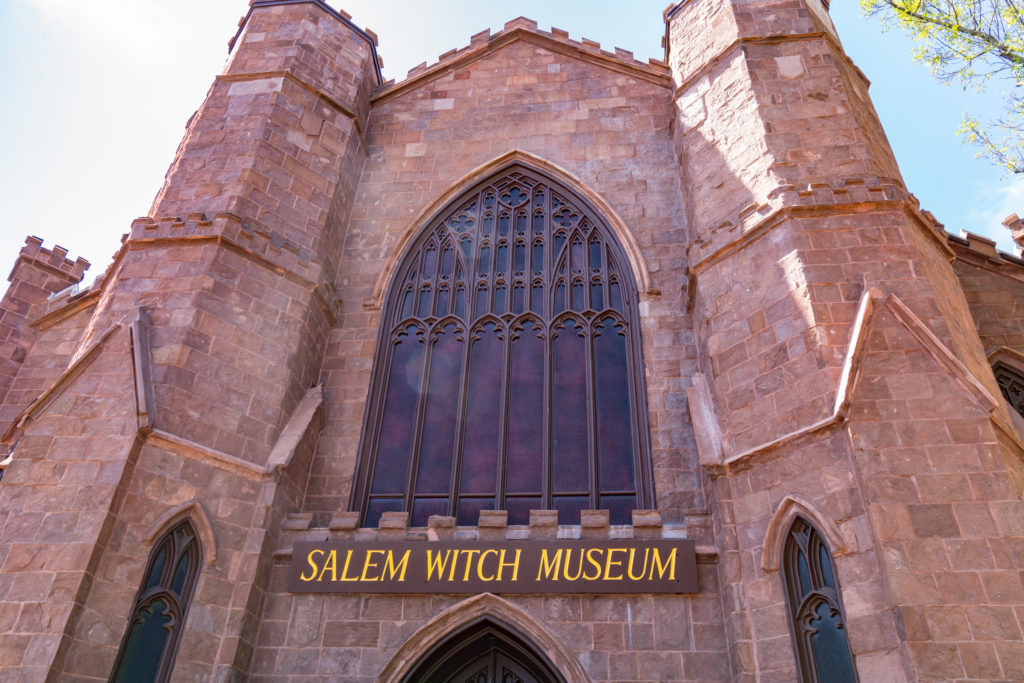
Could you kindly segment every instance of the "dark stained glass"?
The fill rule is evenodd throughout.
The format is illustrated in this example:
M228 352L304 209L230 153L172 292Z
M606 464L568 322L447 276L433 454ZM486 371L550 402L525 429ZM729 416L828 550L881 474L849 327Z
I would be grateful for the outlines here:
M993 369L1000 391L1015 411L1024 416L1024 375L1004 363L1000 362L994 365Z
M503 364L494 360L504 358L503 338L497 331L497 322L488 322L473 335L469 365L469 376L466 420L460 490L469 493L491 493L495 491L500 452L500 439L496 438L500 431Z
M173 663L174 651L182 629L193 589L198 577L201 553L197 537L190 521L185 520L160 537L150 555L147 571L135 600L134 608L109 680L121 683L149 683L168 680Z
M423 318L430 316L431 296L431 290L429 286L424 286L420 291L417 307L417 316Z
M506 478L506 491L510 493L540 493L542 489L542 476L544 433L544 348L543 327L535 321L525 319L521 329L513 334L511 346L511 364L509 398L508 464Z
M830 607L827 602L821 601L814 610L814 616L809 622L811 646L816 670L824 675L818 678L829 683L856 683L856 676L854 672L848 643L839 613Z
M134 682L155 681L161 664L160 657L154 657L155 653L162 653L172 632L170 626L174 620L172 615L168 613L168 604L162 600L156 599L150 604L140 608L132 625L125 647L125 653L114 677L114 681Z
M562 329L556 328L553 334L552 375L552 463L553 489L554 493L587 491L589 487L589 471L585 337L582 326L575 320L570 318L564 321Z
M422 333L415 325L409 325L396 344L385 396L384 412L379 436L376 463L374 470L372 492L376 494L385 493L401 493L406 487L406 476L415 425L415 417L418 400L423 350Z
M615 318L605 317L597 324L593 339L597 413L597 441L600 489L610 491L632 491L635 485L632 452L633 444L629 389L628 362L625 336Z
M517 282L514 286L513 293L512 312L516 314L523 313L525 310L525 288L521 282Z
M450 322L438 332L431 349L420 452L415 488L416 493L447 493L451 484L452 452L454 451L463 342L463 332Z
M601 243L595 240L590 242L590 269L595 270L600 270L602 261L601 256Z
M514 255L514 266L513 270L518 273L524 272L526 267L525 263L526 257L526 247L524 242L517 242L515 246Z
M846 632L839 591L830 554L817 530L801 517L793 520L783 552L782 574L789 610L790 624L795 636L797 659L803 683L857 683L857 678Z
M604 305L603 288L601 282L596 279L591 282L591 308L596 311L600 311L604 309Z
M436 316L441 317L447 315L449 311L449 303L450 293L447 288L442 288L438 293L436 310L435 312Z
M544 284L538 281L533 284L531 294L531 301L530 310L539 315L544 315Z
M558 509L563 523L578 523L580 509L608 508L614 523L628 523L629 512L653 501L650 485L635 296L629 271L620 267L623 256L613 237L584 204L533 173L516 167L485 183L456 202L414 242L399 269L384 314L381 352L378 356L355 497L366 525L375 526L384 510L409 510L413 525L423 525L431 514L455 515L459 524L474 524L480 509L508 509L511 524L527 524L531 509Z
M450 246L445 248L442 255L441 278L451 277L454 266L454 250Z
M143 588L148 589L158 584L162 576L167 560L167 555L169 548L165 546L160 548L157 554L150 571L148 583Z
M584 300L584 289L583 282L579 280L573 281L572 292L572 307L574 311L581 312L586 308Z
M171 588L176 593L181 594L188 576L188 572L191 565L191 560L190 555L186 554L181 557L175 570Z

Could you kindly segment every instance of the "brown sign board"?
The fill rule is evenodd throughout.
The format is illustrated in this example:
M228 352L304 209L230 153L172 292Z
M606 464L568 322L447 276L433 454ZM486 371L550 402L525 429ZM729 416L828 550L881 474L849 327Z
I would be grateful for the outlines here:
M479 593L694 593L698 591L694 540L624 540L616 541L561 540L553 541L457 542L295 542L288 579L291 592L400 593L474 594Z

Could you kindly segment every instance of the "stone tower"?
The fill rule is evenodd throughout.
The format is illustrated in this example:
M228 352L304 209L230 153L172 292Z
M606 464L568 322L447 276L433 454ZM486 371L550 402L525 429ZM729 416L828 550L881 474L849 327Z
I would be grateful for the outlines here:
M1024 263L946 234L908 192L867 93L867 80L845 54L823 0L685 0L666 10L666 60L645 62L520 17L394 82L382 83L374 36L319 0L253 0L222 73L192 119L149 216L135 220L111 268L89 291L72 289L87 265L30 237L0 307L0 428L8 456L0 485L0 675L29 680L127 679L148 656L154 680L448 680L505 666L511 681L822 681L811 616L799 614L798 535L818 551L811 563L843 643L851 681L1008 680L1022 677L1024 426L992 372L993 356L1024 373L1024 321L1006 312L1024 280ZM532 592L495 588L504 552L546 548L604 561L590 581L615 580L617 543L624 557L671 546L694 560L697 590L582 588L548 565L559 584ZM438 547L475 559L480 589L384 587L408 568L392 558ZM496 481L482 494L467 477L484 450L497 457ZM584 490L558 487L563 452L581 457ZM491 392L474 392L480 339L491 339ZM366 554L360 577L325 560L331 547ZM535 456L538 490L514 489L516 463ZM532 380L544 415L531 424L522 397ZM528 337L541 360L516 371ZM139 635L164 610L156 646ZM491 428L473 421L497 395ZM512 445L521 435L536 436L533 455ZM615 467L629 475L625 485L603 483ZM427 490L434 468L452 489ZM311 581L332 577L321 593L295 582ZM578 396L580 424L564 419ZM559 370L586 356L577 376ZM987 304L1000 300L998 325Z

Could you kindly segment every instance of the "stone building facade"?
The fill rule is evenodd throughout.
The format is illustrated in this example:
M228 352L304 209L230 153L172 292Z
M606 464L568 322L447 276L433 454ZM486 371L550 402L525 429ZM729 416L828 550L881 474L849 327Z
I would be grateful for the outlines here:
M1024 680L1024 418L1024 263L980 236L950 237L908 192L867 93L868 81L845 54L822 0L684 0L666 10L666 59L643 63L520 17L394 82L382 82L374 36L318 0L253 0L223 72L192 119L150 214L135 221L111 267L90 289L76 289L88 263L28 238L0 303L0 427L6 458L0 486L0 680L106 680L137 665L155 680L443 680L470 661L506 669L509 681ZM506 262L507 277L481 273L474 258L503 241L476 236L460 257L462 216L486 221L488 187L511 213L503 259L534 252L543 343L554 358L567 324L590 343L579 439L589 442L590 487L574 498L557 484L561 360L545 366L539 448L547 478L535 496L512 489L516 450L503 445L501 480L482 503L387 482L388 414L418 425L401 438L430 444L432 381L423 369L414 408L398 411L399 341L389 332L424 291L408 265L431 245L478 270L449 278L442 266L409 334L442 335L448 310L453 331L483 339L483 327L460 329L459 290L473 303L485 285L491 325L512 348L530 324L531 269ZM305 592L288 582L297 542L389 543L400 549L453 542L514 548L537 542L692 540L699 589L680 593ZM508 186L533 194L541 227L519 229L516 199L501 199ZM515 403L513 359L494 388L504 407ZM505 407L493 438L511 445L518 414ZM602 245L583 262L559 233ZM459 388L464 413L449 418L464 436L475 401ZM598 486L599 473L622 466L631 484ZM602 343L627 345L618 366L597 350ZM814 640L829 618L836 651ZM410 483L421 454L395 470ZM1024 244L1024 225L1013 215L1006 224ZM821 612L807 616L798 603L810 595ZM474 369L450 370L470 387ZM459 468L475 462L461 445Z

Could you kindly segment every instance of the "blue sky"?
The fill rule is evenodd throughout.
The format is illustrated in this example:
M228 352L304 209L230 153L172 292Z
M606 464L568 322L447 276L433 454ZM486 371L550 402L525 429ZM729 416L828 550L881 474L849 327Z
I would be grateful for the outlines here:
M0 0L0 205L5 213L0 226L0 272L6 276L26 235L39 235L48 247L56 243L94 263L87 281L107 265L132 219L147 213L189 119L227 58L226 45L248 4L243 0ZM925 68L911 62L909 42L896 31L883 34L879 22L861 18L855 0L833 0L831 12L846 50L872 81L871 94L910 190L954 233L964 229L998 239L1002 250L1013 250L1008 231L998 223L1011 212L1024 212L1024 178L1009 178L980 159L953 134L966 108L982 116L998 112L998 83L983 95L935 82ZM470 36L486 28L497 30L518 14L537 20L540 29L563 28L575 39L583 37L633 51L638 59L661 58L662 12L668 0L632 0L628 3L596 0L529 0L511 3L447 0L388 2L384 0L337 0L335 5L353 15L353 21L378 33L386 78L402 79L409 68L469 42Z

